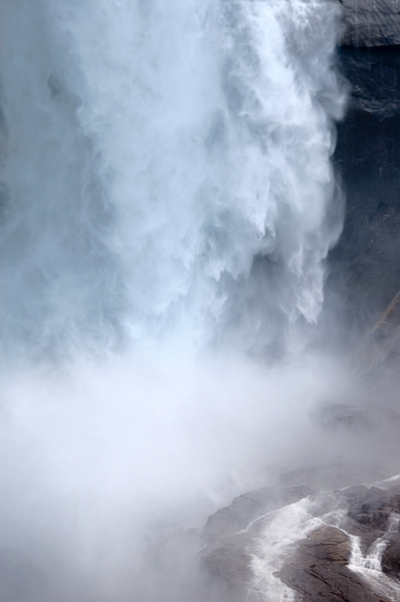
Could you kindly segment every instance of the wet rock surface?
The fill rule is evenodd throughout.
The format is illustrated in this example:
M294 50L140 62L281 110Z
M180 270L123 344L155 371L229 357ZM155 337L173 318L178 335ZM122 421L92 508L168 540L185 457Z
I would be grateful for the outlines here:
M399 0L340 0L340 4L343 12L343 23L344 29L341 43L345 46L356 46L363 47L397 45L400 44L400 4Z
M400 533L388 533L390 516L398 512L398 498L400 486L390 487L386 490L376 487L355 486L342 491L342 495L348 500L347 516L342 524L343 530L333 529L329 527L315 530L307 538L299 543L292 561L282 569L280 576L284 582L303 596L298 599L302 602L316 602L320 600L341 600L349 602L368 601L386 601L392 599L374 590L373 585L349 567L351 544L349 534L356 535L360 538L360 547L366 558L374 543L382 538L387 541L382 557L382 571L394 578L394 583L400 585L398 580L400 564Z
M375 542L384 538L385 542L382 558L382 571L389 577L400 593L400 532L388 532L391 517L400 513L400 484L384 487L353 486L336 493L338 506L342 503L346 509L339 527L323 523L294 545L290 547L276 576L289 588L296 593L296 602L390 602L391 598L380 592L367 580L349 566L352 552L352 537L356 536L363 554L367 557ZM310 499L318 498L307 491L305 487L281 490L274 493L268 488L236 498L232 504L211 517L203 534L205 544L201 552L202 563L223 595L228 595L230 600L264 600L254 589L253 559L259 552L260 541L266 536L265 526L280 498L282 507L285 497L293 500L310 495ZM249 500L257 502L258 511L250 504Z
M398 293L363 340L356 354L356 359L359 371L365 375L382 376L393 380L392 377L397 374L400 357L400 293Z
M294 487L285 487L279 488L267 487L241 495L234 499L230 505L219 510L209 518L204 528L203 537L205 541L208 545L213 544L225 536L232 536L232 534L247 528L250 522L258 518L267 512L281 507L299 500L310 494L314 491L307 485L299 485Z
M395 578L400 579L400 533L393 533L389 537L387 546L384 551L382 557L382 571L386 574L390 576Z
M339 314L344 324L343 338L364 336L365 331L372 327L400 289L400 149L398 142L400 138L400 47L391 47L366 49L354 48L341 48L339 55L340 69L349 82L350 94L348 110L344 121L337 125L337 145L334 157L336 172L341 180L346 202L344 226L338 245L331 251L328 259L329 275L327 285L327 308Z
M348 82L349 100L345 119L337 125L337 145L334 157L336 171L341 179L346 201L344 228L339 243L330 253L328 260L330 275L328 279L325 311L340 315L344 327L338 338L358 346L358 339L378 318L400 289L400 148L398 143L400 132L400 0L340 0L343 31L338 56L338 68Z
M322 527L312 532L307 538L299 542L297 549L291 560L280 571L279 576L283 582L299 594L297 598L298 602L318 602L322 601L331 602L391 602L388 598L376 595L364 581L347 567L351 551L350 538L340 530L332 527Z
M387 531L389 518L392 510L389 493L377 487L372 487L369 489L363 487L361 488L356 487L344 491L343 495L348 499L349 503L348 517L352 519L359 525L367 526L369 530Z
M293 487L283 487L277 488L267 487L241 495L233 500L232 504L219 510L208 519L204 529L202 538L204 543L200 554L201 562L206 571L213 581L214 589L221 595L229 596L229 600L242 600L251 585L253 574L251 568L252 555L257 547L257 539L263 526L262 517L267 513L297 501L312 493L312 489L305 484Z

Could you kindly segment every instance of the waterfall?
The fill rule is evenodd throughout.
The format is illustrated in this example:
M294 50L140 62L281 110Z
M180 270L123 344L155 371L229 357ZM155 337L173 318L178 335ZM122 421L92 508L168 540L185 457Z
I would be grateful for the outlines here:
M0 350L2 382L0 434L2 458L11 459L4 465L0 514L1 545L28 555L47 576L52 600L166 600L183 599L181 590L172 588L170 570L160 582L144 550L148 524L166 519L192 527L237 493L265 482L265 465L297 461L321 448L307 420L307 406L348 385L325 361L296 363L322 308L325 258L341 232L343 201L330 161L335 145L335 121L343 116L346 94L335 66L339 10L336 4L317 0L0 0ZM271 361L287 354L296 357L291 367Z
M337 9L331 3L305 0L173 2L135 0L37 0L1 1L1 60L2 152L1 187L3 220L0 253L1 327L3 354L15 353L30 357L63 357L79 348L98 354L103 350L169 348L176 345L197 349L228 343L241 350L290 348L296 345L296 323L317 321L323 298L323 261L341 231L341 203L330 162L335 140L333 121L342 115L345 97L334 69Z

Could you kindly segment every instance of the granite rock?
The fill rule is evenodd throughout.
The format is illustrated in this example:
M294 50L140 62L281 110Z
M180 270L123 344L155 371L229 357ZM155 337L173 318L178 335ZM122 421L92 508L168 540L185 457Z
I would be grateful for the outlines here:
M400 45L400 0L340 0L343 13L343 22L344 30L341 42L342 46L356 46L363 47Z

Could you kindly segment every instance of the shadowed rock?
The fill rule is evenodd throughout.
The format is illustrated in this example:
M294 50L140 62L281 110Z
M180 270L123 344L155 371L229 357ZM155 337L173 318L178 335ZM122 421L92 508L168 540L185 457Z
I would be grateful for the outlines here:
M333 161L343 183L346 199L344 229L339 243L329 254L330 275L327 284L325 311L339 315L343 328L338 338L355 345L368 327L373 325L380 314L400 290L400 240L398 234L400 226L400 148L398 142L400 135L400 0L337 0L341 6L343 30L339 52L339 68L347 80L350 94L346 118L337 126L338 138Z
M400 579L400 533L393 533L389 539L388 544L383 553L381 562L382 566L382 571L386 574L393 577Z
M341 499L348 512L341 521L340 528L324 525L313 530L306 538L296 542L276 576L287 586L297 593L296 602L390 602L386 595L379 595L373 590L373 586L348 567L352 546L349 534L358 536L362 553L366 556L375 541L383 536L387 539L388 544L382 558L382 570L390 577L396 579L400 576L400 533L388 533L390 518L400 510L400 485L384 488L359 485L335 493L338 505ZM307 495L307 488L276 489L266 488L239 497L229 506L219 511L209 519L203 534L206 543L201 552L203 566L212 577L221 595L235 601L246 599L258 601L252 570L252 559L258 555L259 542L265 528L265 515L272 507L282 507L284 498L288 504Z
M390 507L389 494L385 491L376 487L372 487L354 496L352 489L342 493L349 499L349 505L348 516L353 519L358 523L362 525L368 525L369 528L376 530L383 531L387 530L391 508Z
M230 505L219 510L208 519L203 531L203 540L209 544L213 544L222 537L227 535L231 535L247 527L249 523L267 512L277 509L299 500L313 492L311 488L305 485L300 485L293 487L287 487L277 488L267 487L241 495L234 499Z
M296 551L291 559L279 572L279 576L286 585L298 592L297 602L391 602L387 597L376 595L366 583L346 566L350 556L351 548L349 537L338 529L331 527L322 527L315 530L305 539L299 542Z
M344 31L341 43L345 46L357 46L361 47L400 45L400 4L399 0L339 0L343 10L343 19Z
M233 500L232 504L219 510L208 519L203 532L203 540L205 544L201 550L200 554L202 565L213 580L215 590L222 596L228 597L230 601L243 600L250 586L253 575L250 567L253 554L257 545L257 538L263 526L262 518L266 513L297 501L314 492L310 487L303 485L293 487L275 488L267 487L241 495Z

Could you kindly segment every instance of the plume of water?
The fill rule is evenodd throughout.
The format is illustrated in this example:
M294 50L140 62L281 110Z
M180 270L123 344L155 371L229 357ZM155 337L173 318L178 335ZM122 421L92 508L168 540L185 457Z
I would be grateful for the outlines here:
M253 468L290 457L301 425L305 428L304 407L327 386L339 386L329 369L321 379L302 367L270 373L243 358L247 352L276 356L304 345L304 325L316 323L323 299L324 259L340 234L342 203L330 162L335 143L334 120L341 117L346 98L334 67L338 8L321 0L21 0L0 0L0 332L2 365L11 373L3 379L2 450L11 460L3 472L1 531L4 544L30 553L52 580L54 599L121 599L131 589L133 572L140 582L138 551L145 524L170 512L184 521L200 519L243 487L255 485ZM235 359L215 357L225 349L236 351Z
M1 243L1 325L3 346L30 355L63 354L69 344L89 346L95 351L124 344L143 351L161 343L169 349L177 343L198 349L212 342L233 344L245 350L273 346L285 349L297 340L292 334L297 320L316 322L323 298L323 260L340 233L340 202L329 159L334 147L333 119L342 115L344 96L334 69L336 7L318 0L178 2L120 1L1 1L1 29L2 124L4 129L2 182L3 224Z

